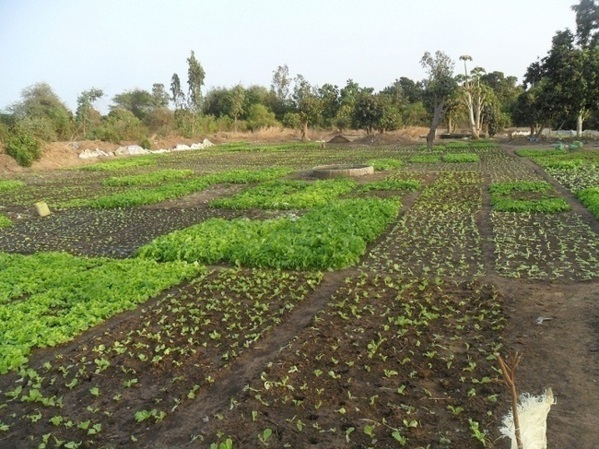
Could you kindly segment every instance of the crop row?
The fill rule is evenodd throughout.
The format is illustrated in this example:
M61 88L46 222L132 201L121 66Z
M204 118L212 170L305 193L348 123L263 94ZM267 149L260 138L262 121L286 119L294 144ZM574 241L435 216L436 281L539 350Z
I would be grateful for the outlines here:
M491 212L491 220L493 228L495 249L495 268L498 273L507 277L547 280L586 280L599 278L599 240L596 233L574 213L559 214Z
M194 174L192 170L161 169L163 170L158 170L148 173L136 175L122 176L115 176L104 180L102 185L109 186L127 186L146 185L159 184L190 177Z
M78 258L64 253L40 253L30 256L0 253L0 374L15 369L26 362L32 349L37 347L54 346L69 340L118 312L135 307L161 291L198 273L201 267L180 262L161 264L142 259L118 261L107 259Z
M235 209L264 208L269 209L304 209L324 205L341 195L348 193L354 189L356 185L354 181L346 179L331 180L310 182L302 181L275 181L267 182L246 190L232 197L210 201L211 206Z
M293 269L318 269L341 268L354 265L365 252L367 243L374 241L385 228L395 219L400 207L399 200L363 199L341 200L311 209L301 217L293 216L263 221L243 219L230 220L212 219L186 229L166 235L141 248L137 256L163 261L181 260L211 264L223 261L248 266Z
M77 199L66 202L59 206L63 207L80 207L111 208L136 206L159 203L165 200L179 197L203 190L212 185L229 183L242 184L265 181L281 177L290 173L290 169L280 168L267 169L253 171L241 170L234 170L198 177L185 181L165 184L157 187L144 189L138 188L132 188L122 193L90 199Z
M599 220L599 185L598 187L590 188L578 191L576 195L577 197L594 216Z
M495 211L508 212L531 212L554 213L570 210L570 206L565 199L557 197L551 185L544 181L513 181L509 182L491 184L489 188L491 195L491 204Z
M320 447L484 447L492 437L483 430L494 424L493 414L501 390L494 355L501 347L499 336L505 321L501 309L501 299L493 287L474 284L430 284L425 280L409 280L398 277L360 274L345 280L345 284L332 297L328 307L314 318L313 325L299 336L260 376L249 383L241 397L231 398L231 409L206 425L194 438L219 448L228 438L234 447L301 447L307 441Z
M25 428L29 437L27 447L37 447L41 444L68 447L134 447L137 440L150 427L207 392L220 377L226 374L227 366L283 320L319 283L321 275L317 273L297 273L274 271L229 269L214 271L176 288L127 319L76 346L57 351L54 357L19 371L19 376L4 388L0 436L6 444L23 444L12 439L12 430L18 434ZM120 432L122 426L138 429L131 434Z
M482 245L477 225L477 214L482 206L482 175L477 172L457 172L449 171L439 173L436 181L426 187L411 208L402 216L380 244L371 251L363 264L366 268L378 271L408 274L440 276L473 276L481 273L483 269L482 258Z

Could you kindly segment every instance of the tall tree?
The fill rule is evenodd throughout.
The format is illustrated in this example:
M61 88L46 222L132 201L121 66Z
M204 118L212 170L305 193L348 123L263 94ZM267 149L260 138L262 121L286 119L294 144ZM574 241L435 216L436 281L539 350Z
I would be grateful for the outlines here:
M240 83L232 88L229 92L228 98L230 107L229 108L229 115L233 118L234 122L234 129L237 133L237 123L238 119L244 110L245 90Z
M185 95L182 89L180 79L177 73L172 74L170 89L171 91L171 99L174 104L176 112L178 110L184 109L186 102Z
M201 112L202 102L202 88L204 84L205 72L198 60L196 58L193 49L190 56L187 60L188 66L188 92L187 96L188 104L188 108L192 114L196 115Z
M104 92L100 89L92 88L91 89L80 93L77 98L76 120L81 125L83 136L86 139L87 135L88 126L91 120L91 114L93 107L93 103L104 96Z
M307 140L308 126L317 123L319 117L322 109L322 103L318 95L318 91L316 87L311 86L309 82L300 74L298 74L295 79L293 98L296 111L299 116L302 140Z
M490 90L481 80L482 76L486 72L481 67L476 67L469 73L467 67L467 61L472 61L472 57L468 55L459 56L464 63L464 75L458 78L462 83L462 99L467 111L472 138L478 139L482 130L483 116L483 112L489 104L490 98Z
M134 90L129 90L114 96L112 100L114 104L110 105L110 110L123 109L132 112L138 119L143 120L148 113L153 109L153 97L148 91L141 89L132 89Z
M154 83L152 87L152 106L155 108L167 108L169 101L169 96L165 89L164 84L160 83Z
M432 149L437 129L441 122L449 104L448 100L453 96L457 88L457 82L453 76L454 64L450 57L441 51L437 51L434 56L426 51L421 60L421 64L427 73L428 77L423 82L424 90L423 99L425 105L432 115L432 120L427 138L427 147Z
M579 4L571 6L576 14L576 23L578 43L584 48L596 47L599 43L599 3L594 0L580 0Z

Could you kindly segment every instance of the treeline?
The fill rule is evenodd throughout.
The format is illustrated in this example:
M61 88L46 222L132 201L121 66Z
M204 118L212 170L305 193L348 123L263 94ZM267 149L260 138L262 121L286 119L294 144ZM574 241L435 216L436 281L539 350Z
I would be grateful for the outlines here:
M492 136L508 126L526 126L537 134L546 126L582 130L583 121L590 128L599 126L599 6L595 0L583 0L572 8L576 12L577 33L568 30L557 32L547 57L531 64L526 73L523 84L519 85L516 78L497 71L489 73L482 67L469 68L473 59L466 54L459 58L464 67L454 74L455 62L442 52L426 53L420 61L428 76L418 82L402 76L380 91L358 84L350 78L343 87L327 83L321 86L311 84L302 74L292 75L285 64L274 69L270 87L248 86L217 87L204 92L205 71L193 52L187 60L188 69L186 84L174 73L169 86L157 82L150 90L138 89L128 90L113 96L109 114L102 115L94 106L106 93L94 87L78 94L76 111L70 111L48 84L41 83L25 88L20 101L8 107L7 113L0 114L0 141L4 142L7 152L26 166L39 154L39 141L95 139L113 142L137 141L148 147L150 137L174 134L191 137L223 131L252 131L267 127L286 127L300 130L302 138L307 138L309 128L337 130L360 129L369 133L390 131L409 126L426 126L430 128L428 143L432 145L437 127L443 125L450 131L467 128L474 139L484 135Z

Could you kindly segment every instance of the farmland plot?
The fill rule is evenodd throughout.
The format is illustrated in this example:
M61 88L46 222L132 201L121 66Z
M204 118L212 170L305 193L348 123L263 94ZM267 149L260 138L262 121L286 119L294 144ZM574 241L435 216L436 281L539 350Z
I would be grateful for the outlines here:
M315 144L270 146L228 145L203 151L92 164L82 169L3 180L0 201L13 224L0 230L0 251L33 255L1 254L8 271L0 281L4 329L30 303L44 303L43 320L30 320L32 341L19 347L12 336L4 341L5 353L25 348L0 378L0 442L16 448L253 448L503 447L497 429L510 401L500 381L495 353L527 345L520 380L522 390L536 392L549 377L569 416L588 418L549 423L549 440L572 448L577 438L592 442L593 414L577 399L583 391L589 405L599 402L592 383L567 357L577 353L589 373L598 366L591 352L576 346L580 333L592 335L591 317L579 292L592 292L599 276L597 230L576 211L582 206L559 194L529 165L492 144L456 142L434 148L346 147L322 149ZM554 327L537 328L512 312L522 305L527 314L539 313L537 303L549 304L543 294L528 299L531 284L541 291L549 280L551 291L570 288L581 311L576 322L555 320L560 328L575 325L558 346L575 349L554 357L549 343L537 349ZM137 267L127 289L130 295L150 286L140 272L170 278L123 308L88 317L89 299L120 298L114 269L127 281L130 267ZM316 181L307 176L312 166L335 163L373 164L377 173L350 181ZM18 219L15 214L40 199L56 206L51 217ZM67 337L39 342L42 335L56 335L58 320L70 316L78 329ZM96 286L94 298L85 298L86 286L59 288L64 279L78 283L86 279ZM64 259L63 271L45 271L39 260ZM548 362L548 374L526 365L527 357ZM111 256L106 260L38 252L50 249L67 251L78 256ZM549 374L567 370L571 383ZM79 267L80 276L68 276L69 267ZM37 278L19 267L35 267Z

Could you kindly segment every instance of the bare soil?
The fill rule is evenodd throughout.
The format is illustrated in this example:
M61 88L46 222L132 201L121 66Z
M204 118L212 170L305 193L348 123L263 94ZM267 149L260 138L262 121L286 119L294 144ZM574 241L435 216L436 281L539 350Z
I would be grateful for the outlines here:
M208 447L207 443L194 440L193 435L215 436L216 429L228 431L232 435L244 435L243 425L276 430L270 447L282 447L284 441L294 447L330 448L335 447L370 447L363 434L350 445L342 435L315 435L306 440L285 431L279 423L295 418L279 408L258 417L255 423L226 421L234 400L242 403L240 412L249 416L256 401L249 396L247 386L259 384L262 371L273 377L283 376L288 363L299 365L302 361L292 355L281 361L281 355L299 334L307 341L306 351L317 353L329 339L346 331L333 323L315 324L315 317L326 308L335 294L343 294L344 279L361 275L356 269L327 273L319 286L256 345L245 351L232 364L225 364L214 354L202 351L185 360L178 373L144 369L144 365L131 366L117 356L110 360L112 366L134 369L141 373L137 381L148 390L132 389L130 395L121 399L128 406L112 416L99 418L110 431L102 442L84 447L129 447L162 448ZM508 322L502 334L504 351L520 351L524 357L517 371L517 382L521 391L539 395L547 386L553 389L557 402L549 414L548 434L549 448L592 449L598 447L599 407L599 281L537 282L499 277L492 271L492 230L487 218L489 198L485 193L485 208L478 223L482 238L486 273L475 285L462 283L448 293L457 302L474 298L482 303L498 301ZM121 242L103 241L99 235L75 246L77 254L130 256L135 248L159 235L216 215L206 206L210 199L232 194L235 189L217 187L206 192L125 213ZM39 367L59 355L67 362L81 360L95 344L109 346L147 322L158 328L162 299L170 295L191 297L191 286L186 284L173 289L137 311L123 314L88 332L74 342L59 348L38 350L30 365ZM62 213L51 219L62 220L56 227L46 227L24 240L25 234L4 234L0 250L26 252L61 248L65 231L76 235L78 221L98 220L98 216ZM439 367L418 372L418 379L428 386L436 399L426 406L438 415L420 416L421 428L409 435L415 439L435 436L435 427L448 418L442 412L447 407L441 398L445 390L452 391L456 400L469 401L458 382ZM138 423L131 422L130 415L138 403L164 397L182 397L182 406L160 424L149 426L140 434ZM61 143L45 151L44 159L34 169L39 170L80 163L73 150ZM57 386L48 388L55 396L81 394L81 403L88 404L89 388L97 385L104 392L122 381L122 375L93 377L94 381L78 392ZM33 427L24 425L0 437L0 448L32 448L30 437ZM543 174L582 217L599 234L599 223L569 193ZM356 397L369 397L382 386L369 385L370 379L364 378L350 389ZM339 415L324 411L309 416L307 421L325 426L339 423ZM503 398L496 407L507 411L508 400L502 385L490 385L488 391L500 393ZM0 391L5 393L14 386L16 375L0 376ZM155 229L140 233L149 212L165 215L163 220L153 215ZM453 440L451 447L476 447L468 434ZM341 408L348 391L326 391L329 401L338 397ZM341 425L345 430L361 425L350 412ZM192 402L185 399L193 382L203 385ZM497 439L494 433L488 447L507 448L510 442ZM257 442L239 437L234 447L253 448ZM54 432L57 428L49 422L35 429L36 434ZM496 334L485 327L480 331L481 345ZM18 413L33 414L37 409L33 404L23 404ZM0 154L1 170L18 171ZM171 382L178 374L188 376L185 386ZM415 201L416 193L405 196L404 211ZM489 404L472 404L472 410L482 413ZM111 400L109 396L96 401L93 406L103 407ZM214 377L208 388L204 384L206 372ZM392 306L392 298L383 297L380 304ZM388 440L375 447L393 447ZM330 388L324 381L313 388ZM219 425L216 416L224 418L224 427ZM60 234L55 248L49 243ZM129 437L137 434L135 446ZM105 252L111 247L116 249L111 255ZM295 400L307 400L296 393ZM340 360L350 355L339 353ZM76 409L64 412L76 414Z

